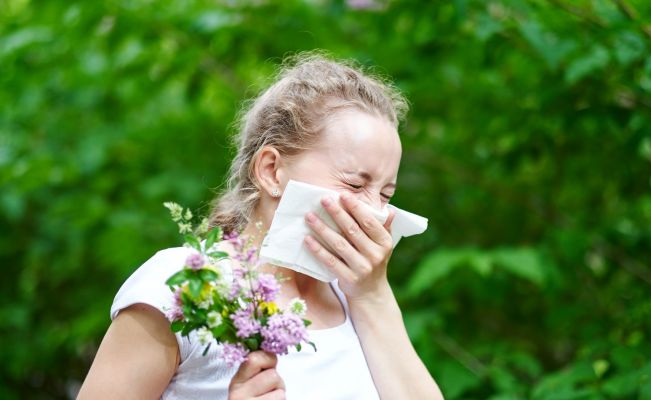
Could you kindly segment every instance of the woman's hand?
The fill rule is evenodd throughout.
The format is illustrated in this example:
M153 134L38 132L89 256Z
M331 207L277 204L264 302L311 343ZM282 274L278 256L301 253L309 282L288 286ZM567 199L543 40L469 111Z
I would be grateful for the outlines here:
M344 192L340 195L341 203L329 198L322 199L321 203L342 231L343 236L332 229L313 213L306 214L306 220L311 229L320 237L322 242L327 243L337 254L332 253L324 247L313 237L309 235L305 237L305 242L310 250L338 279L339 286L351 301L366 299L374 299L385 294L390 290L386 273L387 265L393 249L393 243L390 231L390 227L396 212L392 211L383 225L352 195Z
M242 363L236 373L233 377L229 386L229 400L259 399L262 400L285 400L285 385L275 368L277 364L277 355L262 351L257 351L247 354L247 360Z

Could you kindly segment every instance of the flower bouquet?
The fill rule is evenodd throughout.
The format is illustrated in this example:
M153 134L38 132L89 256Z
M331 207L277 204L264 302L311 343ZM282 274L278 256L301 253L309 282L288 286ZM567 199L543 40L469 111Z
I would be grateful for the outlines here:
M316 347L308 338L307 327L311 322L303 318L307 309L304 301L299 298L292 299L284 310L279 309L275 301L281 288L278 279L273 275L259 270L258 249L251 245L252 240L236 232L224 234L219 227L209 229L207 219L203 219L196 229L192 228L192 212L171 201L163 204L169 209L172 219L178 224L179 232L184 236L184 246L193 249L178 272L172 275L166 282L174 294L174 303L165 315L171 322L171 330L187 337L194 331L200 343L207 346L202 354L206 354L214 340L223 345L223 360L230 366L240 364L251 351L262 350L279 355L288 353L288 348L294 346L298 352L304 342ZM232 258L227 252L215 250L214 244L220 240L227 240L237 252ZM232 268L226 268L223 263L226 259L234 262Z

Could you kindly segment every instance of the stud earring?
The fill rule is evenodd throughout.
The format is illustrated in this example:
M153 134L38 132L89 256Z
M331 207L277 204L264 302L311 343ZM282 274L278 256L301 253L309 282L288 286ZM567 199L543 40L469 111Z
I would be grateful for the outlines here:
M274 197L279 197L281 194L280 190L278 189L280 188L274 188L271 194L273 198Z

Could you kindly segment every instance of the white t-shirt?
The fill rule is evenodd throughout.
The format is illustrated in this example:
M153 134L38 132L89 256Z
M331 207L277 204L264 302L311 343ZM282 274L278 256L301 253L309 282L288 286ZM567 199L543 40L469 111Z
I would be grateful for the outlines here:
M346 299L335 280L331 285L344 306L347 320L339 326L316 330L308 329L309 339L315 343L317 351L307 344L303 346L300 353L291 347L288 355L279 356L277 370L286 385L286 398L290 400L349 399L362 400L379 398L350 316ZM204 348L192 332L189 338L176 333L180 354L180 365L162 396L163 399L227 399L229 383L238 367L228 368L220 357L222 347L213 342L206 356L202 355ZM137 303L149 304L164 313L171 306L173 299L172 293L165 281L183 266L190 249L177 247L159 251L141 266L127 279L119 290L111 307L110 315L113 320L121 309Z

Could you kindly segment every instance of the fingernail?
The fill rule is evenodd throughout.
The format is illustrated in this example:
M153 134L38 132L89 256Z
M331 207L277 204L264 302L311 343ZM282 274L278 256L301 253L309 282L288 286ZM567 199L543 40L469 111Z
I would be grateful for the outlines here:
M316 220L316 218L314 214L310 212L306 214L306 219L310 222L315 222Z
M346 201L348 201L351 197L351 195L349 193L345 192L341 194L341 198Z
M324 206L328 206L332 204L332 199L330 197L326 197L321 200L321 201Z

